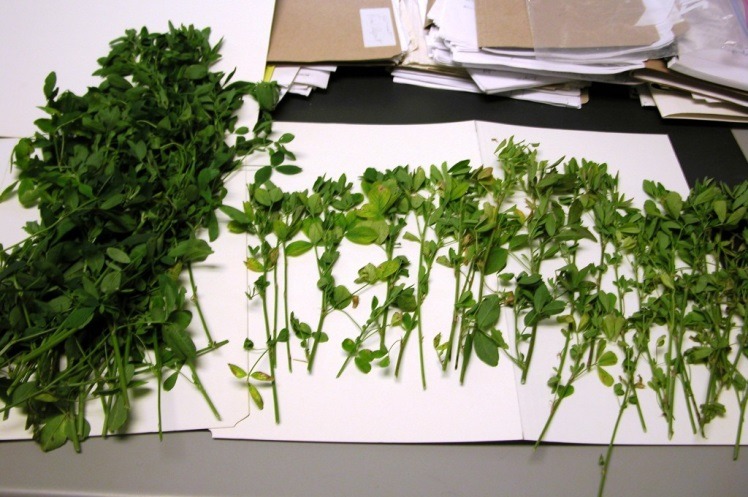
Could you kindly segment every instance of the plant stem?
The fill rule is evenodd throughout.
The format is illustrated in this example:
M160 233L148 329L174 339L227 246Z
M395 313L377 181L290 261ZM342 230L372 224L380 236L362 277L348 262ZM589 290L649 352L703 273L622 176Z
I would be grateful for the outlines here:
M602 466L601 471L601 477L597 497L602 497L603 495L612 456L615 441L623 414L628 404L628 396L632 385L627 385L626 391L624 393L624 399L619 409L615 424Z
M748 388L743 393L743 397L741 401L740 395L737 389L735 389L736 397L738 401L740 408L740 414L739 418L735 444L733 452L733 460L737 460L739 456L741 439L742 439L742 433L745 420L746 408L748 404Z
M289 306L288 291L289 286L288 281L288 256L286 252L286 243L284 240L283 245L283 281L284 319L284 327L288 334L290 331ZM292 372L292 357L290 345L290 337L286 342L288 368L289 372Z
M261 293L261 297L267 344L270 370L270 376L274 379L271 383L272 392L273 396L274 416L276 424L280 424L280 418L275 369L276 364L275 351L275 343L271 334L270 325L269 314L266 297L266 288L262 288ZM267 280L267 270L263 270L263 278L266 283Z
M188 263L187 265L190 283L193 295L192 300L194 304L202 326L208 340L209 347L212 347L215 343L211 335L199 301L195 280L192 268L192 264Z
M313 337L313 343L311 351L309 355L307 367L307 371L311 374L318 347L319 342L319 338L322 332L324 324L325 319L328 312L327 309L328 304L326 294L327 293L323 292L322 299L322 310L320 313L317 326L316 331Z
M211 411L217 420L221 421L221 416L201 382L197 373L195 366L189 363L189 367L191 371L193 383L201 394L204 399L208 405Z

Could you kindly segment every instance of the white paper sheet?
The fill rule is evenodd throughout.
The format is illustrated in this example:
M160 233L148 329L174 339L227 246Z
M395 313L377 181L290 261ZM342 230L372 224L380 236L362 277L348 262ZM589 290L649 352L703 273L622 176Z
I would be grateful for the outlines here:
M90 75L97 69L96 60L109 52L108 42L122 35L126 29L146 26L155 33L168 30L168 22L212 29L211 42L215 43L223 37L222 59L214 68L228 73L236 68L235 80L262 81L275 2L268 0L219 0L208 2L197 0L134 0L124 4L94 0L7 0L0 3L0 55L4 68L0 76L0 136L20 137L30 135L36 130L32 122L44 114L36 107L45 104L42 89L45 77L53 70L57 73L58 87L81 94L88 86L97 84L97 79ZM251 128L256 119L258 108L252 99L246 99L240 119Z
M606 163L612 173L619 172L620 190L633 200L633 204L641 208L646 198L641 186L645 179L660 182L685 197L689 188L666 136L584 132L523 128L515 134L518 139L540 143L539 159L554 161L560 156L575 157ZM647 388L639 392L647 432L643 431L635 407L631 406L624 411L616 440L620 444L732 444L735 440L739 409L733 395L725 395L722 399L727 408L727 415L712 422L706 429L706 438L693 434L682 395L676 397L676 415L673 438L668 438L667 427L652 390ZM611 437L619 406L616 397L610 389L603 386L593 370L578 381L576 393L563 401L543 440L551 442L594 443L607 443ZM527 383L518 387L525 439L537 440L549 414L552 397L546 383L558 361L557 355L563 347L563 341L555 326L541 326L539 332L544 339L538 342ZM482 143L487 143L486 137L505 134L505 126L479 122L478 128ZM707 378L703 368L692 368L692 381L698 399L702 397ZM596 261L598 254L582 251L577 261L579 267ZM643 364L639 369L646 384L648 368ZM547 268L542 272L553 275L553 268ZM621 374L620 368L616 367L614 376Z
M337 380L333 378L344 355L336 344L346 335L332 336L350 325L343 320L330 324L331 340L325 343L313 374L308 376L299 361L291 375L283 368L277 373L280 395L281 424L276 426L269 411L254 411L234 429L211 430L216 438L236 438L364 442L445 442L517 439L516 415L507 382L509 361L503 360L495 371L482 365L469 371L465 386L457 387L453 377L433 378L436 363L429 364L429 387L421 392L417 376L417 363L414 349L404 375L398 382L386 373L363 375L351 367ZM601 133L530 128L478 122L419 126L356 126L277 123L279 130L297 134L294 148L305 171L300 177L276 179L285 188L301 188L322 172L333 178L345 171L351 179L368 166L386 168L401 164L420 165L471 156L475 164L495 165L494 152L497 141L509 137L541 144L539 159L554 160L562 156L583 158L607 163L612 172L620 171L621 189L641 207L644 199L641 187L643 179L656 180L685 195L688 187L666 136ZM609 440L618 407L615 396L592 374L579 381L578 393L564 403L544 440L561 442L606 444ZM552 396L546 384L561 344L545 339L537 350L527 385L522 385L515 379L522 425L522 439L536 440L547 417ZM666 429L651 394L642 394L649 431L643 434L633 408L626 412L616 442L638 444L668 444ZM675 443L728 444L734 441L737 408L731 405L732 417L712 423L706 440L691 436L684 414L677 420ZM312 288L315 277L303 275L304 261L298 260L290 270L300 285ZM360 248L356 261L345 260L348 265L339 275L355 274L355 267L377 253ZM445 309L429 308L428 317L445 320ZM449 301L450 296L433 293L428 300ZM292 293L292 299L302 300L308 292ZM355 152L338 144L356 142ZM460 423L453 421L458 412Z
M489 94L507 92L515 90L525 89L566 82L568 79L550 76L542 76L526 73L488 69L476 69L470 68L468 72L472 78L482 91Z
M743 123L748 122L748 113L744 107L724 102L716 103L710 103L695 100L689 94L677 91L667 90L650 85L651 94L662 117L677 119L687 119Z
M365 376L351 364L339 379L335 377L346 356L339 344L344 337L355 335L347 318L333 313L324 327L331 340L320 345L313 374L307 374L301 348L293 349L293 373L287 372L284 347L278 347L279 367L277 373L281 424L274 423L270 389L262 388L266 409L260 412L250 403L245 385L230 374L228 362L247 368L258 358L257 352L248 354L241 348L245 336L260 345L265 340L258 300L247 301L244 294L251 277L243 268L247 241L244 236L223 234L213 246L216 252L208 261L210 268L198 274L199 295L216 340L228 338L231 343L205 359L199 373L224 417L222 424L213 420L198 393L185 380L164 397L165 430L210 428L215 438L348 442L391 442L398 443L536 440L548 415L552 396L546 382L558 360L561 336L538 341L527 384L519 385L519 375L509 360L502 356L498 368L489 368L474 358L462 387L454 370L442 373L430 342L434 334L443 331L452 300L450 285L438 284L450 277L449 270L434 269L431 292L423 309L426 323L424 342L427 372L427 390L421 389L417 342L411 338L400 379L393 378L391 369L376 369ZM384 169L400 165L421 166L470 159L473 164L497 165L493 154L498 141L509 137L539 144L539 161L573 157L608 163L611 172L620 171L620 190L638 206L643 205L642 181L650 178L686 195L687 186L667 136L587 132L533 128L474 121L428 125L384 126L294 123L275 123L277 133L292 132L297 138L289 145L304 173L294 176L273 175L273 181L289 192L309 187L320 174L334 179L344 172L352 182L368 167ZM602 387L594 372L577 381L577 392L563 403L544 440L558 442L607 444L619 406L611 390ZM616 442L620 444L733 444L738 412L728 394L724 397L729 416L711 422L705 440L691 435L683 406L677 407L675 438L667 440L666 425L650 390L639 392L649 431L643 433L633 406L625 412ZM290 301L302 321L313 321L319 309L319 296L310 253L291 261ZM377 248L357 246L357 250L344 250L335 272L336 280L349 285L361 265L385 258ZM154 396L138 401L137 416L129 431L154 431ZM245 194L246 175L239 173L229 183L229 204L239 205ZM502 317L511 351L514 339L508 310ZM362 307L352 312L354 318L366 313L371 294L361 295ZM11 425L0 424L1 438L16 438ZM398 250L412 258L413 248L404 240ZM703 378L693 380L698 395ZM259 370L267 371L267 363L261 358ZM11 144L0 142L8 154Z
M419 369L417 340L412 338L406 349L406 359L399 379L393 378L392 368L363 375L352 363L339 379L334 378L346 357L339 343L345 336L356 336L350 322L338 312L325 325L331 341L320 345L312 374L307 373L303 362L294 362L292 375L285 366L285 349L278 347L280 367L276 372L280 403L280 425L274 423L270 389L263 390L266 408L262 411L252 408L250 416L233 429L212 430L214 437L289 440L364 442L448 442L521 439L521 433L513 370L507 360L494 370L476 361L472 363L464 386L460 386L456 370L442 373L431 345L432 334L443 329L450 311L439 303L452 300L451 287L434 284L423 313L429 334L424 339L427 374L427 391L422 390ZM470 159L476 165L481 161L473 121L448 124L405 126L371 126L291 123L275 123L276 131L295 133L296 139L288 147L293 149L304 172L294 177L272 177L273 181L288 191L309 188L319 174L335 179L344 172L354 182L368 166L383 169L403 165L414 167ZM292 281L290 300L298 303L294 310L303 320L314 322L319 306L315 272L307 270L315 263L309 253L309 258L294 260L290 270ZM336 280L349 286L367 260L382 262L383 253L377 248L347 245L336 267ZM254 301L251 305L250 337L257 343L263 342L262 320ZM416 245L405 241L401 249L412 261L417 260ZM370 295L362 296L358 314L368 312ZM295 350L294 358L303 358L300 350Z
M472 93L480 93L481 91L475 83L468 79L456 76L445 74L433 73L407 69L396 69L392 71L393 82L397 83L408 84L436 89L471 92Z

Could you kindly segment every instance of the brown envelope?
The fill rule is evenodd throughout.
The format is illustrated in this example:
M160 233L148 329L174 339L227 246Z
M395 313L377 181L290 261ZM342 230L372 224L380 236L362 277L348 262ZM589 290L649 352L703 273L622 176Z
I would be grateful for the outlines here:
M660 38L654 26L634 26L638 18L645 10L640 0L633 8L628 4L622 9L620 0L543 0L534 4L536 9L540 3L544 9L541 16L535 16L535 28L543 33L542 39L537 42L544 48L582 48L648 46ZM527 48L532 49L535 45L526 0L475 0L478 38L479 47ZM542 26L542 21L548 20L548 26ZM610 19L615 19L616 23L611 26Z
M402 52L395 27L391 0L277 0L269 47L268 62L279 63L362 62L392 60L398 58ZM387 46L364 46L364 28L361 17L361 10L373 8L387 8L390 12L390 20L394 35L394 44Z

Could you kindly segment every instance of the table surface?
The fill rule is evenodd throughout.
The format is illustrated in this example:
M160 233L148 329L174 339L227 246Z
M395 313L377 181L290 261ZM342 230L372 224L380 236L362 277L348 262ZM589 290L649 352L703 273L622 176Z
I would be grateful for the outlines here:
M97 495L292 496L397 496L424 495L439 496L528 495L537 496L596 495L600 476L599 458L606 447L575 445L544 445L536 450L527 443L421 445L304 443L212 440L208 432L168 433L161 442L155 434L88 440L77 456L69 445L45 455L31 442L0 442L0 495L19 496ZM276 120L381 124L396 124L482 120L529 126L620 132L659 133L668 135L690 184L707 176L732 184L748 178L748 163L728 125L690 121L663 121L655 109L642 109L624 86L594 85L591 90L591 101L582 110L559 108L489 96L441 91L394 84L383 68L346 68L334 75L327 91L315 91L310 98L287 96L275 113ZM605 496L656 495L660 497L702 495L744 496L748 487L748 454L733 462L731 447L615 447ZM744 125L736 132L745 140L748 134Z

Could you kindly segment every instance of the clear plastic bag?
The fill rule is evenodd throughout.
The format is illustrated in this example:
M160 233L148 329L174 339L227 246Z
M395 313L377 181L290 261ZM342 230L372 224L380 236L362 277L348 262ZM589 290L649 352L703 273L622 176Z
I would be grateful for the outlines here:
M748 55L748 0L682 0L681 14L688 27L679 41L679 55L697 51L719 49Z
M738 89L748 92L748 27L747 23L748 9L748 0L681 0L683 4L681 12L682 17L687 25L687 30L678 38L678 55L669 64L670 68L691 76Z
M535 56L540 59L553 60L569 60L594 63L639 60L668 57L675 54L674 42L675 38L674 24L677 20L677 6L674 0L527 0L528 13L535 46Z

